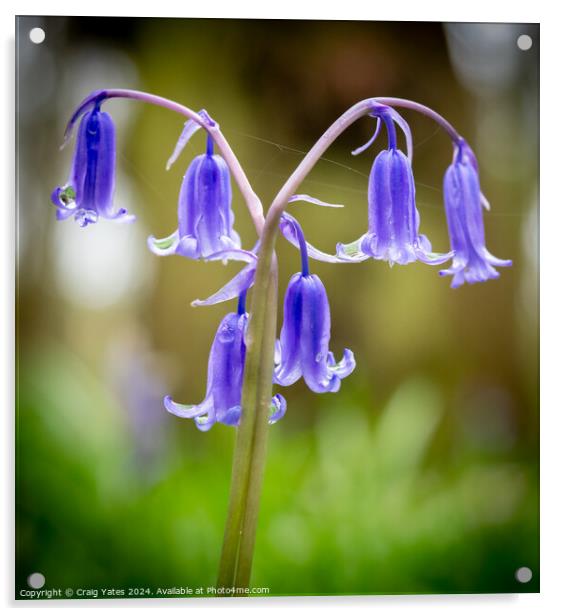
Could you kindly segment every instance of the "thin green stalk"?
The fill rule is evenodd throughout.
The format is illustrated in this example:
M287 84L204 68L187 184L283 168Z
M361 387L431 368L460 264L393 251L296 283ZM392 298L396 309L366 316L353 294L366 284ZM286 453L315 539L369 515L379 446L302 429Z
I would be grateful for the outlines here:
M275 260L270 269L269 284L267 288L261 343L261 351L253 355L259 365L252 366L258 378L257 389L254 402L257 410L254 429L253 448L248 477L246 507L240 537L240 542L235 583L235 588L249 588L260 499L266 460L267 439L269 428L268 420L272 395L272 378L277 318L277 295L278 291L277 266Z

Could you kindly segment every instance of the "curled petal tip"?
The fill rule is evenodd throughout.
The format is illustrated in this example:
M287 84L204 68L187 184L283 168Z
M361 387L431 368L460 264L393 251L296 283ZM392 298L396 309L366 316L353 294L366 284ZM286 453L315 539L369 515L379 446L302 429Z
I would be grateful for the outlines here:
M336 254L340 262L348 262L346 263L361 262L367 260L371 256L362 252L361 246L364 236L355 241L348 244L337 243L336 248Z
M121 223L130 223L136 221L136 215L132 214L129 214L127 208L119 208L116 212L106 215L105 218Z
M191 417L190 412L193 408L193 405L183 405L175 403L172 399L170 395L166 395L163 400L164 406L167 411L179 417L186 418Z
M275 394L272 399L270 407L270 415L268 421L269 424L274 424L280 420L284 416L286 412L287 404L285 398L280 394Z
M159 239L156 238L152 235L147 238L147 244L151 252L159 256L164 256L176 253L179 241L179 233L177 229L173 234L165 238Z
M454 250L450 251L447 253L438 253L426 251L418 248L415 252L415 255L418 260L426 264L431 265L440 265L453 258L455 254Z
M332 353L329 354L329 370L341 379L345 378L353 372L356 366L356 362L354 354L350 349L344 349L344 353L340 362L336 363Z
M57 207L66 210L76 210L77 206L76 200L76 192L72 186L67 186L63 187L59 187L55 188L51 194L51 202Z

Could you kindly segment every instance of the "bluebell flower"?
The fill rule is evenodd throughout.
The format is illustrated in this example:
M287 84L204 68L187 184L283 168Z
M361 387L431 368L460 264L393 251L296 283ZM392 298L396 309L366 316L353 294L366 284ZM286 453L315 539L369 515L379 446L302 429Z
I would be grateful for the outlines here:
M462 141L458 143L452 164L448 168L444 177L444 200L451 246L454 252L453 262L450 268L440 271L440 275L453 275L451 286L455 288L466 282L470 284L500 277L495 267L511 266L512 261L495 258L486 248L482 208L489 208L489 204L481 192L477 162L473 152L466 142Z
M168 237L159 240L152 236L147 239L150 250L158 255L178 254L193 259L213 259L217 253L239 249L241 244L239 235L233 230L234 216L231 206L232 196L230 174L227 164L221 156L213 153L213 139L208 135L206 153L195 158L189 166L181 186L178 204L178 229ZM230 258L236 258L236 253L231 252Z
M349 375L354 369L356 364L352 351L345 349L343 359L338 363L329 349L330 335L330 310L326 291L319 277L309 273L307 247L300 225L291 217L288 221L293 227L300 240L302 271L293 275L288 285L284 301L284 318L280 338L276 343L275 356L274 382L283 386L290 386L302 376L310 389L316 393L335 392L339 390L342 379Z
M245 312L244 295L242 295L238 311L226 315L219 326L209 355L206 397L199 405L185 405L176 403L168 396L164 398L165 409L178 417L194 419L197 427L203 431L209 430L217 422L236 427L240 421L242 411L241 402L242 389L246 350L245 338L249 314ZM284 416L286 409L286 401L279 393L272 397L269 423L273 424Z
M125 208L113 210L113 199L115 184L116 149L114 124L109 114L100 110L100 99L88 102L93 108L89 111L87 105L81 105L77 113L83 113L78 130L69 178L65 185L56 188L51 195L51 200L57 208L57 219L63 220L73 216L82 228L96 222L101 218L128 222L134 220L134 216L128 214ZM78 116L75 112L67 130L68 136Z
M361 261L371 258L404 265L417 260L432 265L441 264L452 257L452 253L442 254L433 253L431 244L426 236L419 234L420 218L415 201L415 184L410 160L411 154L411 137L408 126L395 111L384 108L379 114L386 126L388 137L388 149L379 153L375 160L370 173L368 185L368 231L356 241L349 244L337 244L337 255L342 259L350 261ZM398 148L394 123L398 123L407 136L409 158ZM359 148L354 153L362 151L374 141L373 137L363 148Z

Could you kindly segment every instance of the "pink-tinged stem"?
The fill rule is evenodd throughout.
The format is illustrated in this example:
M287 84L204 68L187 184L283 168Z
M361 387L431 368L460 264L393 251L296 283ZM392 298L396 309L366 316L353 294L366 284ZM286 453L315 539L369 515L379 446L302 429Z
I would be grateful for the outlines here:
M417 102L406 99L390 97L378 97L373 100L381 104L409 109L427 116L436 122L445 130L452 140L453 142L458 143L461 139L461 137L453 126L442 116L430 108Z

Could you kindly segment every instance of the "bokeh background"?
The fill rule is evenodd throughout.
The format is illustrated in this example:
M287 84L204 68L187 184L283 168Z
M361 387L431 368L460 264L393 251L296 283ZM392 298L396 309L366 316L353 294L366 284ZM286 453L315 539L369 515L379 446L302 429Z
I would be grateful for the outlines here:
M236 272L239 265L203 264L176 257L157 258L146 249L147 235L166 236L175 229L178 186L191 158L202 151L205 137L197 134L171 171L164 169L184 121L167 111L131 101L107 102L118 128L118 179L116 202L138 215L135 225L98 224L81 230L72 220L57 224L49 192L66 179L72 148L59 151L65 123L78 102L93 89L109 87L139 88L175 99L217 118L265 206L321 132L346 108L364 97L388 95L415 99L443 113L471 143L480 161L482 186L493 208L485 215L488 249L515 264L497 280L453 290L434 268L418 264L401 267L373 261L353 266L312 263L328 289L332 313L332 348L338 357L346 346L354 350L358 366L336 395L315 395L300 383L283 392L289 404L286 417L272 428L256 548L253 582L276 595L309 594L536 592L539 587L538 550L538 25L23 17L17 18L17 490L16 591L26 587L29 573L43 572L47 588L214 586L226 511L234 431L220 424L204 435L189 421L166 415L160 400L167 393L185 403L201 401L205 392L207 355L219 321L230 307L190 308L191 300L208 296ZM302 185L302 191L347 207L331 211L302 204L293 207L310 240L325 251L359 236L367 226L367 179L375 150L354 159L349 152L369 138L374 122L366 118L341 137ZM404 111L415 138L414 167L422 229L439 252L449 249L440 186L452 152L447 136L428 119ZM300 264L296 249L279 242L281 290ZM256 238L241 197L235 190L236 227L249 247ZM37 25L46 31L46 41L35 46L27 35ZM533 580L523 585L514 578L518 567L531 567ZM520 33L533 36L533 48L523 52L515 44Z

